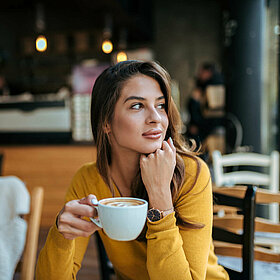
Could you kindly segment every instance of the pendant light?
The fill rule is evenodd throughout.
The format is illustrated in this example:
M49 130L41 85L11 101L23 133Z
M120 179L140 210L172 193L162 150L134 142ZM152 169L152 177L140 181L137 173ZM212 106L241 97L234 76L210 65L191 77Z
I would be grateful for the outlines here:
M113 44L111 40L112 34L112 19L111 15L107 14L105 17L105 27L103 31L103 35L102 50L104 53L109 54L113 51Z
M117 54L117 62L126 61L128 59L126 51L127 47L127 30L124 28L122 28L120 32L119 38L119 42L118 45L119 50Z
M44 12L44 8L42 3L37 3L36 8L36 21L35 25L36 27L36 31L38 35L36 39L36 44L35 46L37 51L40 52L44 52L46 51L48 46L47 39L45 35L43 35L43 33L45 30L45 23Z

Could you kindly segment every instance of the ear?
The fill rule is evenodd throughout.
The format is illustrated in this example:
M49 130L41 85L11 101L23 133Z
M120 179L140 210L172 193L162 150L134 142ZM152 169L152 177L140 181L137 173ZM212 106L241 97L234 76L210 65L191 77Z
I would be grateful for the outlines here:
M108 134L112 131L111 130L110 126L107 122L104 127L104 131L107 135Z

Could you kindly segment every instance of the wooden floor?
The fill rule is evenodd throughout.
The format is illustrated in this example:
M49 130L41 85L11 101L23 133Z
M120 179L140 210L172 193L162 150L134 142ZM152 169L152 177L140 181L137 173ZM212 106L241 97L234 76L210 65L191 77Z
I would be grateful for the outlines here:
M96 249L94 236L92 236L89 243L84 259L82 263L82 267L80 271L78 272L77 277L78 280L98 280L100 279L99 266ZM47 236L48 230L47 228L41 228L39 238L38 249L38 253L44 245Z

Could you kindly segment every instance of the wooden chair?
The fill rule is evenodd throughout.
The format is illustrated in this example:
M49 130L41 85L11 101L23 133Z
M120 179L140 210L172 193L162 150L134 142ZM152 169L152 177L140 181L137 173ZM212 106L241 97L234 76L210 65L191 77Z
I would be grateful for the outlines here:
M256 193L256 187L249 186L245 194L244 198L238 198L219 193L214 193L214 198L216 203L228 206L236 207L241 209L243 217L243 232L239 234L235 232L229 231L228 229L220 227L214 224L213 229L213 237L214 241L226 242L234 245L239 244L242 251L242 271L240 272L226 268L228 272L231 279L238 279L253 280L253 276L254 248L254 221L255 215ZM216 249L219 243L215 242ZM215 253L222 253L219 251Z
M114 271L112 263L109 260L106 253L104 246L100 237L98 233L96 232L94 233L98 251L98 256L99 264L101 279L104 280L110 280L110 276L114 274Z
M230 188L225 187L219 188L214 188L214 199L216 203L223 205L228 205L237 207L242 211L234 214L225 214L222 218L214 214L213 229L213 236L216 254L222 256L227 256L228 260L233 260L238 258L242 258L243 274L230 271L231 279L252 279L254 268L260 275L264 270L269 273L276 267L280 271L280 252L275 251L273 248L275 244L280 244L280 224L275 224L268 220L254 217L255 202L264 204L273 202L280 203L280 193L274 194L267 190L257 189L253 200L248 200L248 193L250 189L255 189L252 187L238 186ZM219 257L223 262L226 257ZM242 238L240 245L240 234ZM250 212L247 208L251 208Z
M279 192L279 152L275 151L272 152L271 155L266 155L254 153L236 153L221 155L219 151L215 150L212 155L214 176L215 186L220 187L220 186L247 185L252 185L268 187L271 192L275 193ZM270 219L274 222L279 222L279 205L275 204L270 204L269 209L269 215ZM268 168L269 172L267 173L259 171L260 172L252 171L246 171L242 170L237 172L234 168L240 167L241 166L249 166L255 168ZM235 170L231 171L226 171L225 168L232 168Z
M2 170L3 162L4 154L0 153L0 176L2 176Z
M275 223L269 220L257 217L255 219L255 245L270 247L277 246L273 249L280 252L280 223ZM214 214L214 224L219 226L228 227L232 230L236 231L240 231L242 228L242 217L236 213L227 212L229 213L225 213L223 216ZM268 190L258 188L256 194L256 201L257 205L275 203L280 204L280 192L276 193L273 193ZM216 194L218 193L235 197L240 198L244 197L246 189L246 186L235 186L230 188L226 187L214 187L212 191ZM278 263L280 255L276 255L276 257L270 256L268 260L262 256L258 257L258 253L256 259L260 260L269 261L269 259Z
M39 232L43 202L44 190L42 187L36 187L32 189L31 194L30 212L25 218L28 224L25 246L22 259L19 263L16 269L16 274L19 273L20 275L20 280L34 280L34 275L36 262L38 243Z

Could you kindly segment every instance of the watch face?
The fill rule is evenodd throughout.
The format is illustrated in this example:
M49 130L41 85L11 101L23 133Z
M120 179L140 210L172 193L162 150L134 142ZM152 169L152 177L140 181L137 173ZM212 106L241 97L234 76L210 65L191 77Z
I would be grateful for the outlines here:
M147 215L148 219L153 222L157 221L161 219L161 212L157 209L150 209L149 211L148 209Z

